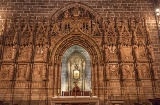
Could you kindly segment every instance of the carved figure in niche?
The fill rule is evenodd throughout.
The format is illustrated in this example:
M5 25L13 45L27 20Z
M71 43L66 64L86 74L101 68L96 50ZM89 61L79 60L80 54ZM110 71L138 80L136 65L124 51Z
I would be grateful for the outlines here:
M35 79L40 79L41 75L41 71L42 65L36 65L34 66L33 77Z
M129 47L125 46L121 47L123 46L120 46L121 57L124 61L124 59L127 60L132 58L132 49Z
M47 59L48 51L49 47L47 43L43 48L44 48L43 57L43 61L46 61Z
M1 77L2 79L6 79L8 76L8 70L6 70L6 67L2 67L1 72Z
M139 56L138 47L137 45L133 45L134 50L135 54L137 60L139 60Z
M12 50L12 47L10 46L6 46L4 50L5 54L4 52L4 59L11 59L12 57L12 52L11 54Z
M148 72L150 72L148 66L146 64L142 64L141 67L141 71L143 79L144 78L149 78L150 77L150 73Z
M16 46L13 46L12 53L12 59L11 57L12 61L15 57L16 53Z
M145 47L144 46L140 46L138 47L139 51L138 49L139 53L139 59L145 59L146 57Z
M132 72L131 74L132 71L129 65L122 65L123 78L125 79L128 78L132 78Z
M23 79L25 77L25 73L26 65L19 65L18 72L18 79Z
M111 78L118 78L118 69L117 65L109 65L109 74Z
M43 48L42 46L36 46L36 51L35 58L38 59L43 59L43 51L44 53Z
M12 79L13 75L14 65L7 65L9 66L5 65L3 66L2 67L1 74L1 78L6 79Z
M26 46L20 46L19 55L19 60L26 60L27 58L27 56L28 50Z
M92 27L93 31L92 29L92 35L95 36L100 36L100 29L98 24L94 22L94 21L93 19L92 25L93 29Z
M106 52L107 50L106 55L106 57L109 57L111 59L116 59L117 57L117 50L116 46L107 46Z
M149 53L153 61L155 60L155 58L153 48L151 45L146 46L148 47Z

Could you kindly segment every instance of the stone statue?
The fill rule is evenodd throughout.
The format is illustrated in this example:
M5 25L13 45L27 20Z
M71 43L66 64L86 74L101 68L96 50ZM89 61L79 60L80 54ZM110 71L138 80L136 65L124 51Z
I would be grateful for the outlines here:
M12 59L11 57L12 61L15 57L16 53L16 46L13 46L12 53Z

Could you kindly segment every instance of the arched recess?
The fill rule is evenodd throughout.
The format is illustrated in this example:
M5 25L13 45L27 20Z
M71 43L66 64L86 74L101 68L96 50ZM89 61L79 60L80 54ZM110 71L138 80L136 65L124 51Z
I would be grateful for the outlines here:
M91 58L91 66L92 87L93 93L96 88L98 88L99 84L99 74L98 76L99 70L100 68L102 64L101 64L103 59L102 55L101 50L97 45L94 40L93 40L87 36L82 34L81 35L77 35L71 34L64 37L60 40L58 42L55 46L52 51L51 59L53 66L53 74L56 74L53 77L54 90L54 94L57 94L61 86L60 85L61 77L62 57L65 51L69 48L74 45L78 45L84 48L89 54Z
M50 58L52 62L53 66L53 78L54 90L53 94L56 95L60 89L61 73L62 61L62 57L66 50L72 46L75 45L81 46L83 48L89 53L91 60L92 83L92 85L93 94L99 94L99 82L100 82L99 78L100 74L103 79L102 74L103 67L102 65L104 58L102 53L104 49L103 48L102 40L104 40L103 35L104 37L103 30L103 24L102 26L103 20L99 14L89 7L81 3L72 3L68 5L67 5L59 10L54 14L53 14L51 18L53 21L53 25L51 34L55 36L57 36L60 38L53 40L57 42L51 48L51 54ZM96 37L100 38L99 39L97 44ZM81 12L78 10L82 10ZM101 74L98 73L102 72L101 73ZM101 83L102 85L102 80Z
M67 49L63 56L62 60L62 64L61 81L61 91L72 91L74 86L75 86L75 82L77 82L77 84L81 91L90 91L91 87L91 80L90 57L88 53L85 49L80 46L76 45L71 46L69 49ZM74 70L78 70L79 72L78 78L74 78L73 74Z

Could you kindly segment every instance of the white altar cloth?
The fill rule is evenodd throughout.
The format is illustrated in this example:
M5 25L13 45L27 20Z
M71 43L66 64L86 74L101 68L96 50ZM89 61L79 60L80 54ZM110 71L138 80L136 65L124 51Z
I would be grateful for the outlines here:
M91 96L93 97L87 96L58 96L60 97L56 96L54 97L52 97L51 105L61 104L66 103L88 103L92 105L99 105L99 98L96 96Z

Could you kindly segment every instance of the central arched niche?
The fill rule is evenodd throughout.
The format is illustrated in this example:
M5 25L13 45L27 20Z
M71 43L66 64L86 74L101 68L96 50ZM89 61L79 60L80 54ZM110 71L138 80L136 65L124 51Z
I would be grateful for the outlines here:
M62 64L61 81L61 90L64 91L72 91L72 90L75 85L75 83L73 82L77 81L77 83L79 87L81 90L82 91L87 91L91 89L91 75L90 60L91 62L90 57L87 51L83 48L77 45L75 45L67 49L63 56L62 60ZM75 69L79 70L80 74L80 78L76 80L73 78L73 72Z

